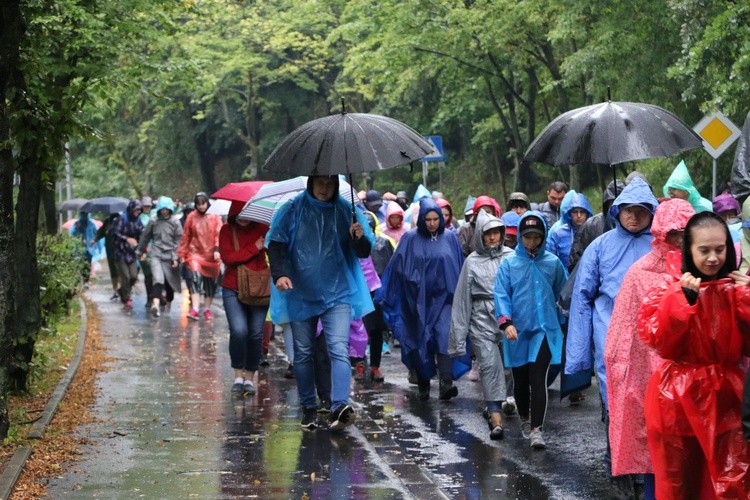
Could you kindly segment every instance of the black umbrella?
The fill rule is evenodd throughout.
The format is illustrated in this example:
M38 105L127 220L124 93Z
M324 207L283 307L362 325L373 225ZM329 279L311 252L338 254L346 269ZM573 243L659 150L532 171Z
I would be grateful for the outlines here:
M541 162L553 165L598 164L614 165L625 162L658 157L669 157L684 151L702 147L702 138L674 114L655 105L639 103L607 101L603 103L575 109L558 116L539 134L528 148L524 159L524 163Z
M76 212L80 211L81 207L86 204L90 200L81 198L74 198L65 201L60 204L59 209L60 212L71 211Z
M434 151L433 146L412 128L392 118L373 114L343 112L308 122L291 132L273 151L264 164L263 169L292 176L303 175L327 175L348 174L352 185L351 174L382 170L412 162L428 155Z
M112 197L102 197L100 198L96 198L89 201L81 207L81 211L84 211L88 213L102 213L107 214L120 212L126 209L129 202L128 198Z

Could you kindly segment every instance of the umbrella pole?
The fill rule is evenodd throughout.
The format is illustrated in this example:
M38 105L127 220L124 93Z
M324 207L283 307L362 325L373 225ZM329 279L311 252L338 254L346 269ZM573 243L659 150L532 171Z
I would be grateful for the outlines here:
M352 224L356 223L357 221L355 207L354 196L355 196L353 184L353 178L352 173L348 173L352 200ZM355 239L354 233L352 231L351 235L352 239Z
M609 166L612 168L613 178L614 191L615 197L617 197L619 193L618 192L617 185L616 180L617 182L616 171L616 165L613 164Z

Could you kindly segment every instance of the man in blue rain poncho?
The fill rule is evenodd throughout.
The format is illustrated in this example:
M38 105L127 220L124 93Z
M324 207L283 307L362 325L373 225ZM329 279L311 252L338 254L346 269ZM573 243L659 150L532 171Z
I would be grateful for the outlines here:
M438 371L440 379L439 399L446 400L457 395L457 389L453 384L452 361L448 354L448 343L451 320L451 310L454 293L463 261L463 255L459 241L454 232L446 231L442 211L434 200L424 197L419 203L419 212L416 229L403 235L390 262L381 279L382 285L376 299L381 303L390 327L401 344L402 362L411 370L416 371L420 400L429 398L430 380Z
M651 251L652 236L649 229L658 203L649 186L642 178L634 178L610 206L609 215L615 222L615 228L596 238L585 250L579 262L576 280L571 301L564 373L578 377L589 373L595 367L601 397L603 418L607 427L609 423L604 352L606 336L616 297L626 273L637 260ZM609 452L605 459L609 463ZM595 358L592 363L592 350ZM618 479L614 479L616 488L617 484Z
M274 216L266 240L273 284L271 291L271 317L275 324L291 323L294 341L294 369L303 416L302 427L310 430L317 427L317 407L315 393L313 347L318 321L322 324L331 363L332 401L329 425L332 430L343 429L352 423L356 416L348 401L351 379L351 366L349 356L349 327L351 319L360 318L374 310L373 304L358 259L368 257L374 242L374 236L362 212L358 208L353 223L351 204L339 195L338 176L310 176L306 190L284 205Z
M625 274L634 262L651 251L652 236L649 230L654 212L658 203L647 183L636 177L615 200L609 212L616 224L614 229L605 233L593 241L585 251L580 261L571 303L566 351L565 373L570 375L592 370L591 353L593 349L600 394L605 410L607 401L604 349L606 335L615 300Z

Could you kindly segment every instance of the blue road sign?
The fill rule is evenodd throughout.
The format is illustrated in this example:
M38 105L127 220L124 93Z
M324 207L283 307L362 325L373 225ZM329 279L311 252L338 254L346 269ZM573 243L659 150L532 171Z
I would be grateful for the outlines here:
M424 136L424 139L431 143L434 149L433 153L430 154L422 158L423 161L432 162L445 162L445 156L442 143L442 136Z

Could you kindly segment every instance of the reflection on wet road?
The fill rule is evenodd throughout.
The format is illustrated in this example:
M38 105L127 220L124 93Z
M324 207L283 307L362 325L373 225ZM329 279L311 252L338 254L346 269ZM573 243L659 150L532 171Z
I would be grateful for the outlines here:
M588 390L589 398L576 408L560 402L556 391L551 391L545 433L549 449L534 452L520 433L518 416L506 418L504 441L490 441L487 426L480 413L483 407L480 383L458 380L459 396L450 402L418 401L415 386L410 386L397 349L382 358L386 383L353 382L352 399L359 415L355 426L337 434L324 429L301 431L295 381L282 378L286 367L281 334L271 343L270 365L259 372L256 395L232 398L226 320L220 307L214 307L214 321L188 322L185 303L157 319L148 316L142 295L136 297L134 312L127 316L116 303L108 302L108 284L94 285L88 293L101 313L102 336L114 361L98 381L100 392L94 411L100 421L79 430L91 440L79 462L71 464L47 486L51 497L124 498L402 498L553 498L597 499L608 496L609 481L604 462L604 435L595 388Z

